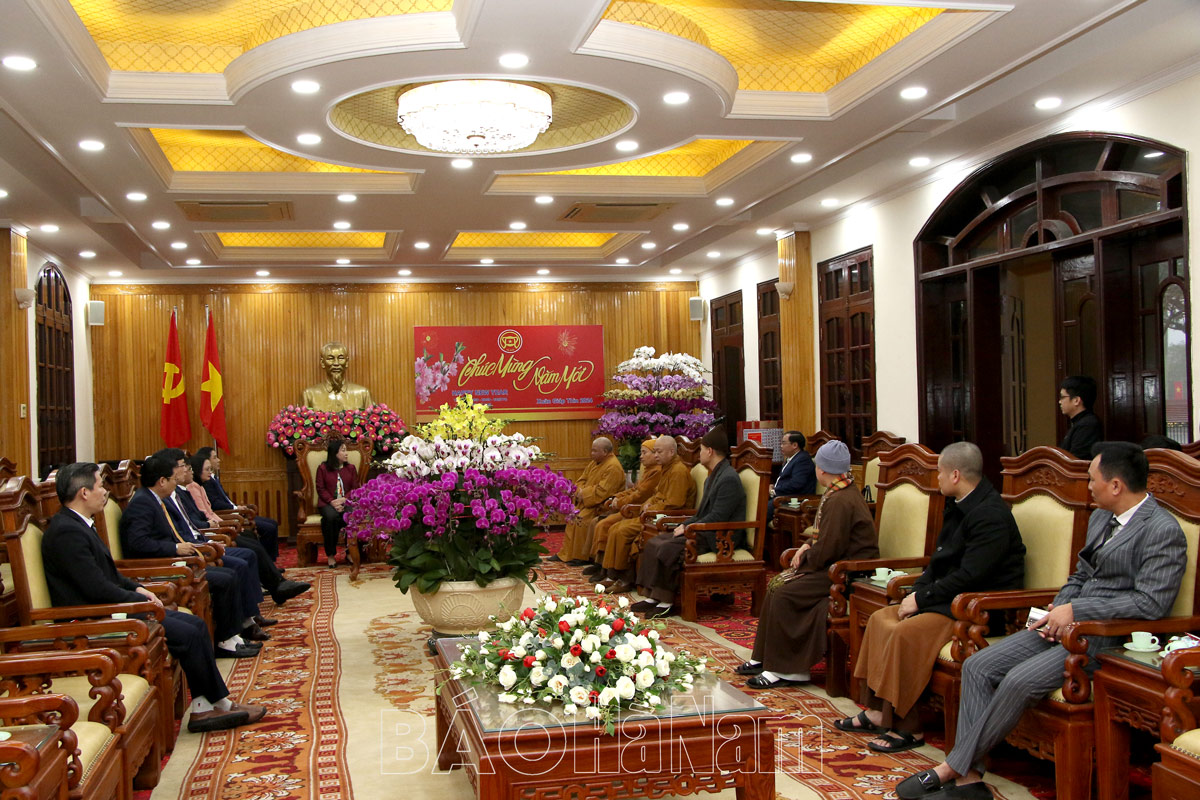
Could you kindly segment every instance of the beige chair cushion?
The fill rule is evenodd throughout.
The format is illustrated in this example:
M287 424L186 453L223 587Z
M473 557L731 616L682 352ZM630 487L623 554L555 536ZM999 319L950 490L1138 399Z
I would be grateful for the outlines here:
M1190 616L1193 612L1193 597L1196 579L1196 563L1198 538L1200 538L1200 524L1176 517L1187 538L1187 557L1185 561L1186 567L1175 602L1168 616Z
M735 549L732 555L733 561L750 561L754 560L754 556L752 552L742 549ZM697 556L696 563L707 564L716 563L716 554L710 552Z
M1047 699L1053 702L1066 704L1065 697L1061 688L1058 688L1047 696ZM1089 699L1090 700L1094 698L1094 691L1092 695Z
M113 559L117 561L124 559L123 550L119 533L119 528L122 512L120 505L111 497L107 501L103 510L109 550Z
M764 478L749 467L745 467L738 472L746 496L746 521L755 522L757 518L759 495ZM752 549L755 545L755 539L758 529L746 528L747 546Z
M704 485L709 473L702 464L698 463L691 468L691 475L696 487L696 507L698 508L702 501L704 492Z
M930 506L930 497L912 484L900 484L887 490L883 500L883 506L879 519L879 548L882 559L919 557L925 554L926 531Z
M1026 548L1024 585L1025 589L1056 588L1062 586L1070 575L1073 566L1071 558L1071 542L1074 512L1047 494L1034 494L1013 505L1011 510Z
M86 675L53 678L52 692L69 695L79 706L79 718L86 720L96 700L88 695L91 685ZM143 677L133 674L119 674L118 678L122 687L121 691L127 720L132 711L136 710L149 693L150 685Z
M309 514L306 518L303 524L307 526L319 526L321 522L321 516L318 514Z
M1200 757L1200 729L1193 729L1183 733L1175 738L1171 745L1175 749L1193 756Z
M35 610L48 608L52 606L48 586L45 579L41 545L44 531L30 522L21 538L21 549L22 557L25 563L26 577L30 599L31 609Z
M71 728L77 735L77 746L80 752L80 759L83 770L82 784L86 784L94 766L100 763L104 754L114 745L115 737L108 727L101 723L79 719Z
M873 498L875 495L875 484L879 481L880 463L880 458L876 457L869 460L864 464L863 477L863 489L870 488Z

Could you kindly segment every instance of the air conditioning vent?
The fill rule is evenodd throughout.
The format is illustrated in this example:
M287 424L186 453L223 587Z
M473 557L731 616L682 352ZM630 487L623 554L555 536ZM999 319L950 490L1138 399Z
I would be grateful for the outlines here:
M629 223L645 221L653 219L673 206L673 203L575 203L559 220L583 223Z
M292 203L285 201L247 201L243 202L217 201L178 201L177 204L188 220L199 222L272 222L292 220L294 217Z

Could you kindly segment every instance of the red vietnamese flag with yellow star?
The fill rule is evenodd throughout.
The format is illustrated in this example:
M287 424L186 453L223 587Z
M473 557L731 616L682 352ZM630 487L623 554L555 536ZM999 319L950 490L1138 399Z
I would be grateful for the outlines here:
M160 426L160 436L169 447L180 447L187 442L191 435L181 358L176 322L176 316L174 308L171 313L166 356L164 362L164 375L161 389L162 403Z
M212 435L218 444L221 451L228 451L226 422L223 392L223 381L220 365L215 330L211 314L208 314L204 361L202 372L200 416L203 425Z

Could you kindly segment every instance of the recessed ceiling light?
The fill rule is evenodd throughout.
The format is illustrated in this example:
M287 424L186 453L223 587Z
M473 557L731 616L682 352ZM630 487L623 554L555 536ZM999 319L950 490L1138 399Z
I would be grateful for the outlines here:
M911 86L901 90L900 94L901 98L908 100L914 100L923 98L928 94L928 90L924 87L920 86Z
M292 82L291 87L293 91L299 94L314 94L320 90L320 84L313 80L305 79L301 79Z
M545 268L542 268L537 270L537 274L543 276L548 275L550 274L550 270Z
M833 197L829 197L821 200L820 202L821 206L828 208L836 207L839 203L838 199Z
M197 258L190 258L186 260L186 265L196 266L201 264L201 259Z
M451 160L450 165L456 169L468 169L473 165L473 161L471 159L459 158Z
M923 167L927 166L931 163L931 159L929 157L921 156L911 158L908 162L910 166L917 167Z
M708 253L706 254L708 258L718 258L721 256L721 252L716 250L706 252Z
M169 222L162 220L158 220L153 222L152 223L152 228L159 230L165 230L170 229L171 226Z
M687 92L681 91L672 91L664 95L663 98L664 103L671 105L679 105L687 103L691 97Z
M734 203L734 199L727 197L723 197L718 199L714 202L719 206L729 206Z
M347 258L338 258L335 262L339 265L347 265L351 263L351 260Z
M682 270L679 268L673 268L669 270L669 274L676 275L681 274Z
M620 257L615 259L615 263L622 265L628 264L630 260L626 257Z
M799 152L791 155L790 160L794 163L800 164L801 163L810 163L813 159L813 155L808 152Z
M120 277L124 274L119 270L110 270L107 274L111 277Z
M423 250L430 248L430 243L426 241L418 241L413 243L414 248Z
M4 189L0 189L0 199L8 197L8 191Z
M615 146L618 151L625 152L631 152L638 149L638 143L634 140L625 139L617 142Z
M683 222L679 222L672 225L673 230L681 232L689 230L690 227L688 223Z
M515 221L509 224L509 228L512 230L523 230L527 227L526 223L519 221Z
M337 196L337 200L344 203L349 203L357 201L357 195L349 193L344 193Z
M47 233L54 233L59 231L59 226L52 224L44 224L40 226L40 231Z
M189 245L183 241L175 241L170 244L172 249L181 250L186 249Z
M641 248L645 250L651 250L655 248L657 243L649 241L641 243Z
M494 259L490 258L481 258L479 262L483 265L490 265L494 263Z
M1035 107L1040 110L1051 110L1059 107L1062 103L1062 98L1051 96L1038 99L1035 103Z
M314 133L302 133L297 136L297 142L303 145L315 145L321 143L321 136Z
M35 69L38 64L32 59L24 56L14 55L4 57L1 62L6 68L18 71L27 71Z
M1161 157L1166 154L1162 151L1151 151L1151 152L1144 153L1142 157L1146 159L1156 159Z
M410 276L413 272L409 269L402 269L398 271L398 276Z
M79 141L78 146L85 151L96 152L101 151L105 148L105 144L101 141L92 139L87 139Z
M270 272L267 270L257 270L255 274L260 277L266 277L270 275Z
M335 229L342 230L348 229L351 227L351 223L347 221L336 221L332 224Z
M126 194L127 199L134 202L142 202L146 200L148 196L144 193L139 191L131 191Z
M78 255L82 258L87 259L95 258L96 254L95 251L89 250L80 251Z
M549 204L554 201L554 197L547 195L540 195L535 198L535 202L539 204Z
M518 69L526 66L529 62L529 58L525 54L513 52L501 55L498 59L500 66L511 69Z
M757 229L756 230L756 234L761 236L765 236L774 234L774 228L762 227Z

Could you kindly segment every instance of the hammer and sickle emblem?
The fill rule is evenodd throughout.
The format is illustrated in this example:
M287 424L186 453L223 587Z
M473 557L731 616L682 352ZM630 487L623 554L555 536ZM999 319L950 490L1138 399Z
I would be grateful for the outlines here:
M169 404L174 398L178 397L184 393L184 384L182 376L177 365L170 363L164 363L164 381L162 395L164 403ZM174 380L178 375L178 381Z

